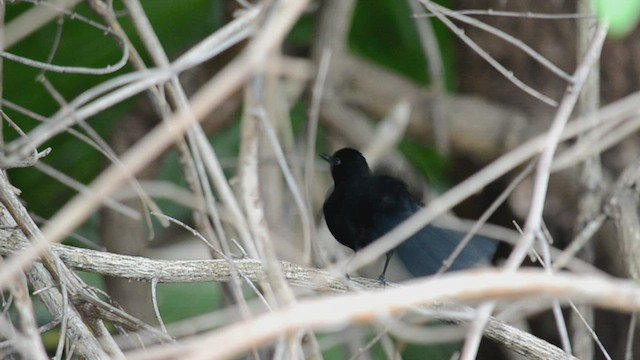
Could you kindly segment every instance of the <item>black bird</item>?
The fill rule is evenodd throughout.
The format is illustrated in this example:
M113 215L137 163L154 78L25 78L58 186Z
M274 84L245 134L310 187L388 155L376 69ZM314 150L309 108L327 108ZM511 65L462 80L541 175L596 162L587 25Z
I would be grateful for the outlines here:
M420 209L421 205L410 195L403 182L390 176L373 175L363 155L355 149L344 148L331 155L321 154L322 158L330 163L334 186L324 203L323 210L329 230L339 242L357 252L397 226ZM384 268L379 278L383 283L388 264L394 251L398 254L408 271L415 277L435 274L464 237L463 233L428 225L387 253ZM495 240L480 236L474 236L448 270L452 271L466 269L482 263L488 263L495 252L497 244Z

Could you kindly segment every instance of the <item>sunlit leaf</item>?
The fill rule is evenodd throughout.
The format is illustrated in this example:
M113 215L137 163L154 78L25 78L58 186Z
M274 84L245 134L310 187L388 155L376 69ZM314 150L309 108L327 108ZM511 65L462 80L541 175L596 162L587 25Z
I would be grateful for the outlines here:
M610 27L609 30L609 34L616 38L621 38L625 36L637 26L640 15L640 0L596 0L596 8L599 18L608 22Z

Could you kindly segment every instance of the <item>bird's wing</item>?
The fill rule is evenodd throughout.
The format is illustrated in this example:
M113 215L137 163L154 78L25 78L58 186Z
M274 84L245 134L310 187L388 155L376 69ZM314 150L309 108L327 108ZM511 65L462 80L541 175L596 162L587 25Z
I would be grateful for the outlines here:
M429 225L422 229L398 246L395 250L410 273L415 276L423 276L435 274L449 257L461 241L465 234L444 228ZM370 205L374 210L373 227L372 236L376 236L370 242L383 235L401 223L421 209L420 204L412 198L403 183L393 178L385 176L376 176L371 190L376 196ZM448 271L462 270L490 262L497 247L497 240L475 235L458 256Z
M387 176L374 176L369 183L368 195L366 198L367 203L363 205L368 211L369 218L367 220L371 229L372 241L383 235L401 223L408 218L414 213L420 209L420 205L414 200L407 190L404 184L398 180Z
M425 276L435 274L449 257L466 234L434 226L428 225L399 245L395 250L409 272L415 276ZM412 198L403 183L393 178L384 176L376 176L372 182L368 198L371 217L371 227L369 243L375 240L394 228L421 209L420 204ZM462 270L490 262L497 247L497 240L475 235L458 256L448 271Z

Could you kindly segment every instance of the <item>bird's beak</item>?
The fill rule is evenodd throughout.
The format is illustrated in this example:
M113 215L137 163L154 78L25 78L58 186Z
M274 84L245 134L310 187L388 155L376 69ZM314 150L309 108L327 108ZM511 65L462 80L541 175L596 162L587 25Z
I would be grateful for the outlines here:
M326 161L331 165L335 164L334 163L334 158L332 156L325 153L320 153L320 155L319 156Z

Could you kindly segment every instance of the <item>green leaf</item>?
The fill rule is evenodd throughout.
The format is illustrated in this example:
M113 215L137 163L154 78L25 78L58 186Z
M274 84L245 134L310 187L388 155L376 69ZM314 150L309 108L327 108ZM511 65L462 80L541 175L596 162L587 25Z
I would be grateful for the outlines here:
M640 0L596 0L596 9L598 16L601 20L609 23L609 34L615 38L621 38L625 36L635 28L640 17Z

